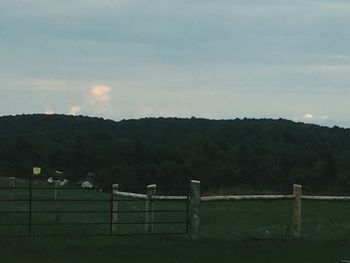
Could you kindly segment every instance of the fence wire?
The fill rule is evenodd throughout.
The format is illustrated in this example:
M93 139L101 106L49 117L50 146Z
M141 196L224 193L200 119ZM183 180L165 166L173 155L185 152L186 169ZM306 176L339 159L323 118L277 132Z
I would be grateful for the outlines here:
M103 236L126 235L159 235L188 234L188 199L179 201L165 200L154 201L154 207L151 211L146 209L144 200L112 196L114 192L102 193L93 189L84 189L76 187L69 187L55 188L50 186L33 184L33 181L28 184L11 187L0 186L0 236L6 237L35 236ZM153 212L153 221L145 221L145 214ZM147 230L147 225L152 225L152 231ZM117 209L113 203L117 203Z

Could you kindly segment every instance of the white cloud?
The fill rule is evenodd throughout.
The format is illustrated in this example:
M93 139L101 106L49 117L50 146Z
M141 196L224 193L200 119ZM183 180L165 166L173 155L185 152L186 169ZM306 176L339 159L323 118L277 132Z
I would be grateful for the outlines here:
M109 116L113 114L113 108L111 102L112 97L111 90L112 90L110 86L104 85L94 85L89 89L88 96L87 100L88 104L86 107L87 112L92 112L95 114Z
M303 115L303 119L306 120L310 120L314 118L313 114L309 113L307 113Z
M91 103L107 103L110 101L111 97L111 89L109 86L103 85L96 85L92 87L91 86L89 93L89 99Z
M78 114L81 110L80 106L73 106L69 109L69 113L70 115L74 115L74 116Z
M321 118L319 119L324 120L328 120L331 118L327 115L323 115L319 117Z

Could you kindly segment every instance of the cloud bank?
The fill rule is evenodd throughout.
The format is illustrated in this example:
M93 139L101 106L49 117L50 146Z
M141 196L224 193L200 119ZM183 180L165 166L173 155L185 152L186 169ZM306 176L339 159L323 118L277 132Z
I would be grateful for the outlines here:
M153 116L170 116L189 117L193 115L214 118L257 117L297 118L310 122L335 120L346 125L350 124L348 113L350 109L350 52L349 47L350 2L338 0L298 0L294 1L282 0L253 1L234 0L204 1L194 0L172 0L156 1L136 0L66 1L40 0L24 1L2 0L0 4L0 56L4 63L0 63L0 115L19 113L44 112L48 106L61 113L97 115L114 119Z

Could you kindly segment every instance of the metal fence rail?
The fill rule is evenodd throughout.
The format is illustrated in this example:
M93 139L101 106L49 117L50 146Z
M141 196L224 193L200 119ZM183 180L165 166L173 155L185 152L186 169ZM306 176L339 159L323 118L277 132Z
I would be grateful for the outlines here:
M189 229L189 196L181 200L163 199L158 200L127 198L118 197L111 186L109 198L102 198L94 197L90 190L74 187L50 187L34 186L30 178L28 187L18 186L0 187L0 237L14 236L18 237L39 236L107 236L130 235L179 235L187 234ZM10 232L9 228L17 228L17 231ZM87 194L89 198L82 198L78 197ZM153 202L151 207L144 202ZM79 198L72 198L72 193ZM107 195L104 193L99 193L95 195ZM43 226L47 229L37 229ZM8 231L1 231L4 227ZM69 193L70 189L74 191Z

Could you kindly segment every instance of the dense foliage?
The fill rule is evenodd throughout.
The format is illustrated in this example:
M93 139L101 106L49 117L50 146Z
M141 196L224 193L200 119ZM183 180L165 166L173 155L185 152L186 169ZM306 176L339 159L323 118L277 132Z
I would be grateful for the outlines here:
M56 169L61 170L74 181L83 178L88 171L95 171L103 186L115 182L127 185L143 185L151 183L180 185L194 178L202 181L204 188L218 189L243 184L264 186L277 185L288 187L293 183L316 185L350 186L350 130L337 127L329 128L283 120L259 119L212 120L200 119L154 118L134 120L125 120L118 122L96 118L67 116L63 115L23 115L0 117L0 173L4 175L27 176L31 171L32 166L41 166L47 175Z

